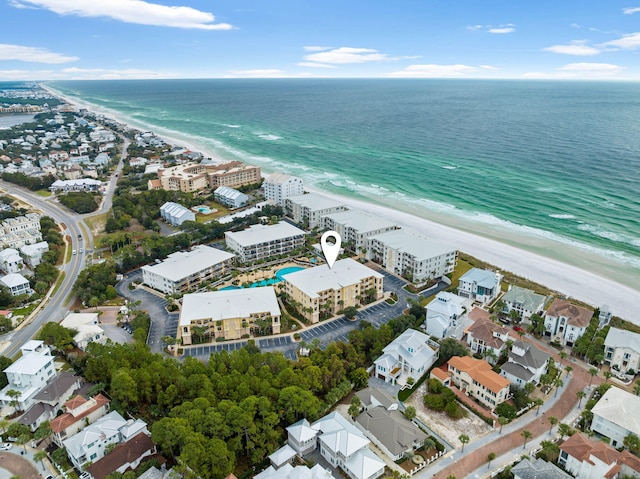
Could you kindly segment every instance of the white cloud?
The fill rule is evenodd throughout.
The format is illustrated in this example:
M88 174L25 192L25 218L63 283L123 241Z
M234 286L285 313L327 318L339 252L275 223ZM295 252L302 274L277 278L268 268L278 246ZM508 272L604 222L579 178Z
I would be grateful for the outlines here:
M602 43L600 46L606 48L622 49L633 50L640 48L640 32L636 32L634 33L628 34L618 39Z
M229 73L223 76L226 78L290 78L308 77L313 76L307 73L294 74L290 74L282 70L276 69L254 69L250 70L232 70L228 72Z
M629 15L640 12L640 7L630 7L628 8L624 8L623 11L624 14Z
M338 68L334 65L326 64L310 62L300 62L296 64L297 66L315 68Z
M387 54L381 53L374 49L362 48L341 47L331 50L314 53L304 56L304 60L315 63L328 64L354 64L371 62L388 61L398 60L400 58L395 58L391 57Z
M479 65L479 68L492 71L496 71L499 69L495 67L490 65Z
M66 68L59 70L0 70L0 80L87 80L110 79L146 79L175 78L179 75L147 70L135 69L125 69L121 70L105 69L87 69L75 68Z
M329 50L333 48L334 47L316 46L303 46L303 49L308 52L316 52L320 51Z
M502 27L500 28L492 28L488 30L489 33L496 34L505 34L514 32L517 30L513 27Z
M587 45L586 41L580 40L573 41L567 45L556 45L544 48L543 50L548 51L553 53L569 55L582 56L592 56L601 53L600 50L592 46Z
M562 66L557 70L564 71L576 72L597 73L616 73L622 70L624 68L618 65L603 63L588 63L584 62L582 63L573 63Z
M450 78L463 77L473 73L477 73L483 70L490 70L495 68L488 65L484 65L480 68L472 66L460 64L449 65L429 64L416 64L406 67L405 69L387 74L388 77L405 78Z
M583 63L573 63L564 65L553 72L529 72L522 75L523 78L532 79L603 79L620 78L619 74L624 70L624 67L614 64L581 62Z
M73 15L83 17L106 17L128 23L147 25L162 26L191 29L216 30L228 30L234 28L230 25L225 23L213 23L215 19L213 14L185 6L169 6L152 3L140 0L13 0L13 6L21 8L32 7L37 7L49 10L61 15Z
M56 64L67 63L79 60L78 57L64 55L58 53L50 52L43 48L32 47L8 44L0 44L0 60L15 60L29 62L52 64Z

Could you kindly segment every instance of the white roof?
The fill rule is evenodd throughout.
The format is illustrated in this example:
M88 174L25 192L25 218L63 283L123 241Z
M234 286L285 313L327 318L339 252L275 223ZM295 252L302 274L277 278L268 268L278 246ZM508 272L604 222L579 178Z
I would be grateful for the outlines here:
M311 194L297 195L287 199L293 203L309 209L311 211L315 211L344 206L346 207L345 203L316 193L309 193Z
M434 299L425 307L431 313L439 313L450 319L453 315L460 316L463 312L464 299L452 293L443 291L438 293Z
M93 324L94 325L98 324L98 313L69 313L64 320L61 321L60 325L70 329L74 329L81 325Z
M595 416L599 416L640 437L640 397L625 391L614 386L610 388L592 408L592 412Z
M607 335L604 343L606 347L621 348L628 348L637 352L640 353L640 334L629 331L623 330L617 328L611 327Z
M142 266L142 269L172 281L177 282L195 273L228 260L235 256L231 253L207 246L203 245L195 246L191 251L182 251L170 254L163 262L159 264Z
M46 241L42 241L35 244L24 245L20 249L22 253L28 256L31 256L35 254L41 253L48 250L48 244Z
M495 272L476 268L472 268L459 278L461 282L475 283L483 287L488 288L492 288L496 286L499 282Z
M64 446L70 454L77 458L81 456L83 448L88 445L99 439L106 440L118 434L121 427L128 423L117 411L113 411L86 427L78 433L63 441Z
M355 209L329 214L323 218L329 218L336 223L353 229L359 233L365 233L398 226L394 222L378 216L376 216L362 210Z
M270 286L202 293L188 294L183 297L183 303L180 318L180 325L189 325L192 320L205 319L220 320L238 318L247 318L254 314L267 313L273 316L280 316L281 314L274 288Z
M345 465L357 479L364 479L368 478L385 467L385 463L377 456L373 452L366 448L364 448L356 453L347 461Z
M276 470L272 465L260 473L254 476L254 479L333 479L332 472L317 464L311 469L305 466L298 466L294 467L289 464L286 464Z
M389 247L412 256L418 261L421 261L455 252L456 249L431 240L424 236L409 230L402 229L400 230L394 230L378 234L370 237L370 239L379 241Z
M32 352L25 354L4 370L5 373L10 373L30 375L34 375L48 364L53 362L53 356L42 354L35 352Z
M285 445L270 455L269 458L272 463L278 467L287 462L296 456L296 451L287 444Z
M4 283L9 288L17 286L22 285L29 282L25 277L18 273L12 273L0 278L0 282Z
M433 358L435 352L427 343L429 336L423 333L413 329L408 329L383 349L383 352L402 358L414 368L418 369L433 362Z
M88 339L102 336L104 334L104 330L100 327L96 325L90 325L86 324L84 325L80 325L75 328L78 332L74 337L74 343L79 344Z
M332 269L326 264L284 275L284 280L297 288L311 298L318 297L320 292L328 290L338 290L344 287L360 283L363 279L371 277L383 278L383 275L360 263L350 258L335 261Z
M247 195L233 188L226 186L219 186L214 192L214 194L219 195L227 199L232 200L240 199L245 202L248 197Z
M305 235L304 231L286 222L280 222L273 225L265 225L257 224L238 232L225 232L226 238L231 238L236 242L243 247L253 246L252 245L285 239L301 235Z
M13 256L18 256L19 258L19 252L15 249L11 248L7 248L1 251L0 252L0 259L7 259Z
M302 419L286 428L288 435L294 439L298 442L305 442L311 439L316 436L317 430L312 428L310 423L306 419Z
M282 184L286 183L289 179L295 178L299 179L299 178L291 176L291 175L283 173L273 173L265 179L265 183L272 184Z

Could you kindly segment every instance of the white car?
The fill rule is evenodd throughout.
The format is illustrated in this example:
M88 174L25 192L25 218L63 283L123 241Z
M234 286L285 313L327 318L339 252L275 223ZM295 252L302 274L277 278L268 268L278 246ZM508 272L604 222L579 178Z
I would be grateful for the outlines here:
M13 445L10 443L3 443L1 444L0 445L0 451L8 451L12 449Z

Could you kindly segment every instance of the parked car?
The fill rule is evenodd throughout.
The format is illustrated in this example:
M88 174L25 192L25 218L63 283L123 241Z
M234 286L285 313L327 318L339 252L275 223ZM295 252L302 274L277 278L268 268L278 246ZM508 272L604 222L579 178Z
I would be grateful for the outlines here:
M522 327L515 325L514 324L513 329L516 331L524 331L524 329Z
M0 445L0 451L8 451L12 449L13 445L10 443L3 443L1 444Z

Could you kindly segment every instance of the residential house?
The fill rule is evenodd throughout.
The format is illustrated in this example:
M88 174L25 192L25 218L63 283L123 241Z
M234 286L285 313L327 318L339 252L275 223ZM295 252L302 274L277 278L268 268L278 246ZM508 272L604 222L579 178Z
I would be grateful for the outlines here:
M503 312L508 314L512 311L517 311L519 319L525 321L530 318L532 314L537 314L542 315L546 300L546 296L538 294L528 289L512 285L509 285L509 288L502 298L504 305Z
M609 389L598 401L592 408L593 420L592 419L591 430L597 434L609 438L613 447L621 447L626 436L630 434L634 434L640 437L640 397L628 392L614 386Z
M572 346L575 342L585 331L589 325L594 313L592 309L575 305L563 299L555 298L545 314L545 326L546 330L545 335L549 336L565 345Z
M319 322L321 310L324 310L325 314L335 314L348 307L356 307L368 297L374 301L383 298L383 275L364 265L350 258L335 261L332 269L326 264L295 272L283 276L284 282L284 290L292 303L299 305L299 312L312 323Z
M291 464L296 457L297 453L292 447L286 444L270 455L268 456L271 464L274 468L279 469L286 464Z
M286 429L288 437L288 443L301 457L317 448L316 447L316 442L317 430L313 428L306 418L305 418L287 427Z
M63 173L65 178L72 181L81 179L83 175L82 171L82 167L78 165L74 165L66 169L65 169Z
M33 291L30 286L30 282L25 277L18 273L12 273L7 275L0 278L0 283L6 287L7 287L9 291L12 296L17 296L25 294L29 295L33 293Z
M196 221L195 213L189 209L181 205L174 202L165 202L160 208L160 213L162 218L173 226L180 226L186 221Z
M49 244L45 241L41 241L41 242L34 244L25 245L20 247L20 251L24 257L27 264L32 268L34 268L39 265L42 260L43 254L49 251Z
M589 439L582 433L576 432L560 445L560 454L558 458L558 464L574 476L580 479L616 479L624 477L640 477L640 459L626 451L620 452L601 441L593 441Z
M496 272L476 268L472 268L460 277L458 288L458 295L467 298L471 298L475 301L485 304L491 303L499 294L501 290L501 283L503 276Z
M388 410L396 410L399 408L398 401L392 397L383 390L376 387L370 386L359 391L355 392L355 394L361 401L362 410L366 410L378 407L380 406Z
M63 407L64 413L58 416L50 421L50 426L52 430L52 439L59 447L63 447L63 441L81 431L83 427L94 422L98 419L106 415L109 409L109 400L100 393L92 398L86 399L81 396L76 396L64 403Z
M550 357L548 353L542 351L533 345L522 341L515 341L512 346L507 362L502 365L501 370L501 375L508 379L510 383L519 388L523 387L528 383L538 384L542 375L546 373Z
M421 282L442 277L453 272L456 265L457 251L449 246L435 242L417 233L402 228L371 236L366 239L366 257L382 265L389 271L407 278L414 282Z
M367 243L367 239L373 236L390 231L395 230L400 228L393 222L373 214L360 210L348 210L329 214L322 216L322 228L329 230L335 231L341 236L343 248L358 253L366 254Z
M304 225L304 227L312 229L321 226L323 216L334 213L344 211L348 209L344 202L315 193L301 195L289 197L284 200L286 214L297 223Z
M506 341L516 339L509 335L510 331L508 328L497 324L489 319L479 319L466 329L467 338L467 342L472 352L482 355L488 361L492 364L495 364L505 348ZM476 307L472 312L477 309Z
M616 328L611 326L605 339L605 362L610 365L612 369L633 375L640 373L640 334L629 331Z
M225 240L228 248L236 252L243 263L248 262L257 261L279 255L286 255L294 250L303 246L305 242L305 232L302 230L286 222L282 221L272 225L263 225L261 224L253 225L246 229L238 232L229 231L225 232Z
M76 434L63 441L63 445L71 462L79 471L83 471L88 463L96 462L105 456L105 451L108 445L125 443L140 433L149 434L146 423L140 419L134 420L126 420L116 411L112 411L106 415L98 419L92 424L86 427Z
M20 411L25 411L35 402L34 396L44 388L55 376L54 358L51 354L49 347L39 340L29 340L20 348L22 356L4 370L8 383L0 392L0 401L3 406L13 406Z
M129 165L132 167L145 166L148 162L147 158L141 157L137 157L135 158L130 158L129 161Z
M468 356L454 356L448 362L448 371L452 378L453 383L464 393L474 398L483 405L492 410L508 398L509 390L509 381L493 371L491 366L488 362Z
M442 291L438 293L434 299L426 305L426 309L425 330L429 335L439 339L446 337L451 329L457 326L457 322L465 312L464 305L464 298L449 292Z
M272 465L260 473L255 475L253 479L334 479L334 477L330 470L323 468L321 465L317 464L310 468L306 466L293 466L288 463L277 469ZM233 475L224 479L237 479Z
M573 476L568 474L554 464L539 458L534 460L526 457L510 469L515 479L572 479Z
M184 295L178 329L178 337L182 339L182 344L188 345L192 343L193 336L202 330L201 336L206 336L211 340L218 338L231 339L252 336L259 330L264 331L270 329L272 334L278 334L280 330L280 322L281 312L273 286L261 287L219 291Z
M84 351L89 343L94 342L102 344L106 341L104 331L99 325L98 313L69 313L60 324L63 327L77 331L74 337L74 342L78 348Z
M115 473L123 473L127 471L136 469L144 459L156 453L156 447L149 435L142 432L139 433L125 442L119 444L109 453L86 468L86 472L90 474L93 479L104 479L109 475Z
M0 252L0 269L7 274L17 273L23 269L24 267L23 261L18 251L12 248L6 248Z
M233 188L226 186L219 186L214 192L214 197L217 202L226 206L232 209L240 208L246 206L249 200L249 196Z
M375 388L367 388L369 392L369 405L356 419L356 426L377 446L394 461L401 459L404 455L422 446L427 435L418 428L414 423L409 420L399 411L395 402L386 406L391 398L379 389Z
M415 382L428 371L438 358L437 344L431 341L428 335L413 329L408 329L395 339L383 349L381 356L374 361L375 368L374 373L376 377L390 383L402 386L410 386L409 377Z
M199 288L204 282L217 280L229 273L233 265L235 257L233 254L205 245L194 246L191 251L182 251L170 254L164 261L151 265L146 265L141 268L143 276L143 283L166 294L184 293Z
M274 173L265 179L262 186L264 191L264 196L266 200L270 200L284 208L286 199L304 194L304 186L303 181L301 178L281 173Z

